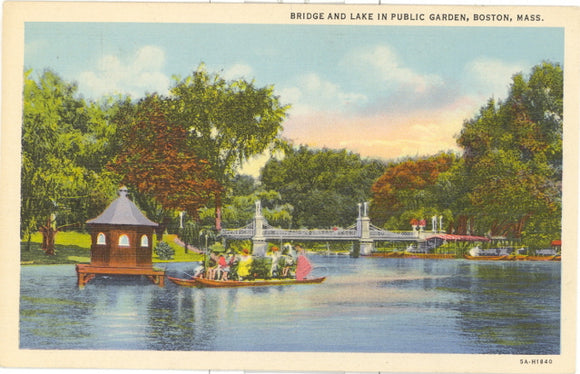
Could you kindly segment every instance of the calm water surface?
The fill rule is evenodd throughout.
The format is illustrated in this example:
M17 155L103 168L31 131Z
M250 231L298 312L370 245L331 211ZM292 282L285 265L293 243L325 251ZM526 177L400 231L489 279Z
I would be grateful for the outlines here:
M21 279L20 347L35 349L106 349L182 351L205 350L425 353L560 354L560 262L485 262L461 260L440 260L359 258L310 256L316 267L313 275L327 275L327 279L323 284L231 289L194 289L180 287L169 282L161 289L142 277L96 277L82 290L77 289L74 265L42 266L23 266ZM192 264L168 264L167 275L181 276L193 268Z

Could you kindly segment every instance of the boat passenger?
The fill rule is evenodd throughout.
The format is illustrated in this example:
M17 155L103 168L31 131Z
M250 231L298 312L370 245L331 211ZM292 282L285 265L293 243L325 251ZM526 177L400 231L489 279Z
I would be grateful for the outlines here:
M228 280L228 276L230 269L229 265L225 258L223 254L221 256L220 254L218 261L218 265L221 275L221 280L226 281Z
M215 253L211 253L210 256L208 267L205 278L208 279L212 280L219 279L220 273L219 263L219 259L216 255Z
M280 256L279 249L276 245L271 248L271 254L270 256L272 260L270 272L270 276L274 278L279 276L279 266L278 268Z
M201 262L194 270L194 272L192 278L195 278L200 276L204 273L204 269L205 270L203 265Z
M282 268L281 275L284 279L285 278L289 277L291 273L291 270L295 262L293 256L291 256L290 251L289 249L285 249L279 261L279 266Z
M229 252L229 256L227 258L227 262L230 269L229 273L230 279L234 279L233 280L237 279L237 272L238 258L234 252Z
M253 261L252 257L249 253L249 251L246 247L242 251L242 255L238 263L238 268L237 272L239 279L240 280L244 280L243 279L248 277L250 273L252 262Z
M312 266L310 262L306 256L304 250L301 246L297 245L296 248L298 255L296 271L296 280L304 280L312 270Z

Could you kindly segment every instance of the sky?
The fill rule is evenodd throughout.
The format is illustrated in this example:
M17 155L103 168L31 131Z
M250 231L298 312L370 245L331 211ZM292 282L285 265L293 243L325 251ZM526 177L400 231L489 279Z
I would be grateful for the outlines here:
M519 72L528 74L533 66L545 61L564 63L564 30L559 28L457 27L397 26L204 24L88 23L35 23L25 25L24 68L39 74L45 69L52 69L68 82L77 82L81 96L95 100L106 94L129 94L136 99L153 92L166 95L176 76L187 77L203 62L209 72L217 72L228 79L242 78L255 81L258 86L272 85L281 102L292 106L284 123L283 137L297 145L304 144L318 148L346 148L365 157L388 159L435 154L440 151L457 150L456 139L464 121L473 117L489 98L502 99L506 97L512 75ZM251 160L242 171L256 176L266 156Z

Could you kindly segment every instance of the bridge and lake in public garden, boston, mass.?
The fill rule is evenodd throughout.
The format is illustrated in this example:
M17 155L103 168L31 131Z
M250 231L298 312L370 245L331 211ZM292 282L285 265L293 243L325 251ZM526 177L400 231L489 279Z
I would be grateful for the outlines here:
M254 222L243 229L221 231L225 239L252 239L257 248L268 241L347 240L360 241L360 257L342 256L327 252L310 252L308 256L313 266L312 276L326 276L323 284L238 288L184 288L168 281L162 288L139 276L98 276L80 290L74 265L54 265L24 266L21 272L21 300L20 345L22 349L151 350L166 351L251 351L408 353L525 354L560 354L561 261L472 261L465 259L435 259L415 257L375 257L366 252L375 240L403 241L407 243L427 242L423 238L437 235L417 232L395 233L375 228L369 223L366 204L359 207L357 222L352 228L331 230L278 230L268 226L257 203ZM164 263L166 275L180 277L193 271L194 263Z
M352 372L361 361L345 353L474 354L483 371L503 359L518 363L522 356L558 355L569 364L574 287L577 231L572 227L577 217L577 139L574 126L576 112L569 109L578 77L567 73L578 61L571 37L577 35L577 13L566 10L464 9L354 6L305 8L290 4L240 12L238 7L215 8L147 4L146 15L125 5L72 7L71 14L54 17L64 6L12 2L8 8L15 21L10 40L19 46L8 76L17 88L9 90L6 108L17 109L3 143L20 161L6 170L7 234L6 265L18 271L19 282L8 279L18 299L7 345L15 345L2 356L26 365L23 359L49 357L49 365L101 365L93 349L137 360L139 350L152 358L122 365L148 366L159 351L188 352L183 356L215 357L222 352L328 352ZM367 368L389 369L389 355L366 355L379 358ZM427 372L440 356L418 366L405 357L410 369ZM171 365L199 367L200 362L175 360ZM540 372L562 368L556 361L553 366L532 366ZM262 367L284 359L283 355L270 355Z

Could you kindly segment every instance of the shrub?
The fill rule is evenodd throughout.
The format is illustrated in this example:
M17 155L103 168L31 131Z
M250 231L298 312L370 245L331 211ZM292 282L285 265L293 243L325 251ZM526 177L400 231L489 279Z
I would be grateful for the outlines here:
M154 251L157 256L162 260L169 260L173 259L175 252L169 245L169 244L163 241L157 244Z

